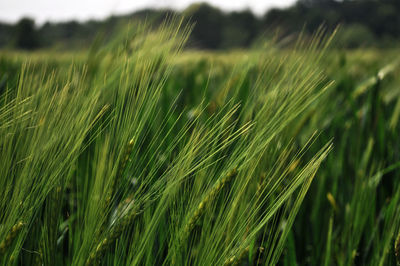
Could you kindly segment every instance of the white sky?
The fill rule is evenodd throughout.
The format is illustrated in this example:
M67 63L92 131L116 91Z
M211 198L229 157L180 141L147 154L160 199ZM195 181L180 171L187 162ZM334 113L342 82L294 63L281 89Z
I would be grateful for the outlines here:
M72 19L76 19L82 21L94 18L95 19L105 18L113 14L125 14L130 12L148 7L158 8L161 7L170 7L181 10L193 3L199 1L193 0L100 0L0 0L0 21L10 22L14 22L24 16L28 16L35 19L37 23L41 24L48 20L53 21L63 21ZM295 0L208 0L204 1L228 11L250 8L256 15L262 15L268 9L272 7L285 7L295 2Z

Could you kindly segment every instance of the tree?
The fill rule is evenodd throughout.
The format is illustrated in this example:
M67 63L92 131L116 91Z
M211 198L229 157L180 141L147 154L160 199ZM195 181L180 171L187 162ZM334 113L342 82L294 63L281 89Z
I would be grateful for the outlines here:
M10 45L11 35L11 31L12 33L13 26L9 24L3 23L0 22L0 47L4 47L5 46Z
M249 47L256 37L258 33L258 20L250 10L245 10L238 12L233 12L226 15L223 36L223 48L242 47Z
M16 24L15 29L15 47L21 49L25 49L30 50L38 47L39 46L39 42L37 33L35 27L35 21L29 18L23 18Z
M210 49L215 49L220 48L224 23L224 16L220 10L209 5L205 3L198 4L193 4L185 11L185 15L190 18L190 21L195 23L192 33L192 37L194 40L194 45L201 48Z
M298 3L303 4L307 6L325 6L330 4L336 1L334 0L298 0Z

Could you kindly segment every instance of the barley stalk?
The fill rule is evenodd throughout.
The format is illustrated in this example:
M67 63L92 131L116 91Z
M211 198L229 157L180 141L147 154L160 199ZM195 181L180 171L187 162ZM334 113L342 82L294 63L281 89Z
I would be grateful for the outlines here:
M264 188L264 184L266 177L266 173L262 173L260 176L260 179L258 183L257 184L256 197L256 201L261 196L263 188Z
M250 246L246 246L246 247L242 249L239 253L239 255L233 255L232 257L225 261L224 265L237 265L244 257L249 252ZM262 192L265 186L266 173L262 173L260 176L260 180L257 184L257 189L255 195L255 201L254 208L257 209L257 205L259 201L262 194ZM246 236L250 230L250 226L254 223L254 218L256 217L253 217L248 225L246 229ZM262 249L261 246L260 249Z
M39 244L39 249L38 254L41 254L36 257L39 262L36 264L40 265L44 264L51 265L55 264L53 255L56 251L57 240L58 228L59 224L58 217L59 212L60 212L62 196L62 186L57 186L50 192L46 200L44 208L44 221L46 224L45 228L42 231Z

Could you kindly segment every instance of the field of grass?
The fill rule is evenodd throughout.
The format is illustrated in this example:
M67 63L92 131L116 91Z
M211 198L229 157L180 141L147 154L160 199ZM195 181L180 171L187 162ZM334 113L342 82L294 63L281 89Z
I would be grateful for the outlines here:
M396 51L363 50L345 51L330 49L330 38L317 33L313 39L300 39L293 49L280 48L279 44L269 43L249 51L209 52L182 50L190 30L170 22L154 32L142 27L125 30L108 45L94 44L90 51L77 53L58 53L46 51L27 53L11 51L0 52L0 265L344 265L396 265L396 250L400 252L400 147L400 61Z

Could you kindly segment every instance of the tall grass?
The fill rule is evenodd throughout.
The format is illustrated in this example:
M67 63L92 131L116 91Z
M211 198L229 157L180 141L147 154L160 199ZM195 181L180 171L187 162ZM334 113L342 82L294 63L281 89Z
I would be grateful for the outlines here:
M350 79L342 62L342 74L334 75L330 64L335 61L326 50L330 41L318 33L309 42L300 39L296 49L282 50L272 45L229 58L219 55L181 52L190 30L173 18L156 30L150 30L146 25L130 27L107 45L94 44L88 55L80 55L72 61L55 60L53 55L21 57L3 55L0 67L9 73L1 91L0 106L0 260L3 265L163 265L172 265L303 264L351 264L359 261L384 264L395 259L387 259L398 231L398 181L382 187L383 178L397 169L398 153L397 125L399 95L390 88L382 89L397 65L351 91L344 89ZM368 252L361 261L358 254L360 246ZM380 211L369 209L373 205L383 207ZM393 193L386 191L394 183ZM354 174L354 180L345 177Z

